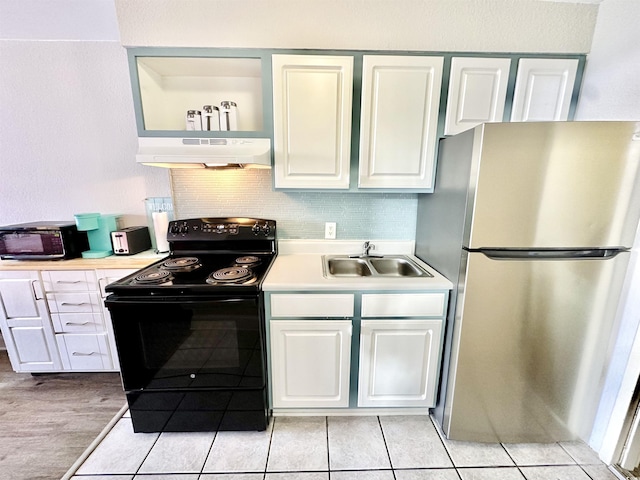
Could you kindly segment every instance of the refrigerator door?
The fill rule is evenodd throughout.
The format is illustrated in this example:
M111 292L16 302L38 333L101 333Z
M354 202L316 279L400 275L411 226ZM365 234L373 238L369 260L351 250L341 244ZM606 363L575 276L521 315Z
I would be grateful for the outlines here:
M640 122L542 122L525 123L486 124L476 128L471 167L471 179L463 244L472 249L486 247L527 248L626 247L632 245L640 213Z
M629 255L623 252L607 259L521 260L493 260L481 253L464 253L453 334L451 362L444 411L443 429L449 439L488 442L552 442L589 437L604 381L606 363L614 341L616 307Z

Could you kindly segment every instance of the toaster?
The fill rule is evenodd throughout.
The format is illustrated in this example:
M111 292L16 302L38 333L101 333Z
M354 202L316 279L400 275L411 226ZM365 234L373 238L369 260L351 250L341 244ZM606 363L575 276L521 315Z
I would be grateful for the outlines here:
M151 248L151 241L148 227L144 226L133 226L111 232L111 237L113 249L115 255L132 255L147 250Z

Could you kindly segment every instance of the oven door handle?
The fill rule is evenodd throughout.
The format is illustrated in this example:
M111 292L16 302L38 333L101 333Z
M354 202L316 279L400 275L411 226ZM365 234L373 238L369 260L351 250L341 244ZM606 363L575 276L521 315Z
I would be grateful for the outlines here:
M188 305L193 304L227 304L251 301L257 302L258 296L227 298L222 298L206 296L196 296L192 295L186 296L166 296L132 297L120 296L113 293L105 299L105 303L118 305L132 304L136 305L145 304L150 304L159 305L172 303L176 303Z

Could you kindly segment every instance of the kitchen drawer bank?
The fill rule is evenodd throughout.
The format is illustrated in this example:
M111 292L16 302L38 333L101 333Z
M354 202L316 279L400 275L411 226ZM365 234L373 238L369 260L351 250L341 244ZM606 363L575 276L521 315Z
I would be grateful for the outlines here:
M109 283L153 262L158 255L151 254L128 257L117 257L94 260L75 259L64 261L0 261L0 327L13 369L17 372L118 371L119 366L109 313L104 306L104 287Z
M267 323L271 406L275 414L355 414L391 411L425 413L435 404L446 311L451 283L428 267L434 277L426 279L383 279L325 278L322 273L321 255L285 255L278 258L265 282L265 308ZM286 271L295 267L290 276L286 280Z

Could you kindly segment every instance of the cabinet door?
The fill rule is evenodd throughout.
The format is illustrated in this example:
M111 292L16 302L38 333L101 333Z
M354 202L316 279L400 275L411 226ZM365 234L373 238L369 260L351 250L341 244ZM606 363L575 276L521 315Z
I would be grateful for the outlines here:
M433 188L438 115L443 64L443 57L431 57L411 56L405 57L364 55L363 60L362 101L360 141L359 188L408 188L429 189Z
M358 406L401 407L434 407L438 375L438 365L440 352L442 320L363 320L361 324L361 334L358 395Z
M10 360L15 371L51 371L60 369L61 365L56 352L55 342L51 325L40 283L38 272L22 271L14 272L0 272L0 326Z
M273 408L300 407L348 407L349 403L350 351L351 347L351 320L319 321L308 320L304 321L270 321L271 361Z
M353 71L353 58L342 56L273 55L274 160L275 188L304 188L349 189Z
M560 121L567 120L578 66L578 59L537 59L528 58L519 60L511 117L511 121L515 122L524 121Z
M452 59L446 113L444 135L453 135L474 127L481 123L502 121L503 117L511 60L507 58L487 58L457 57Z

